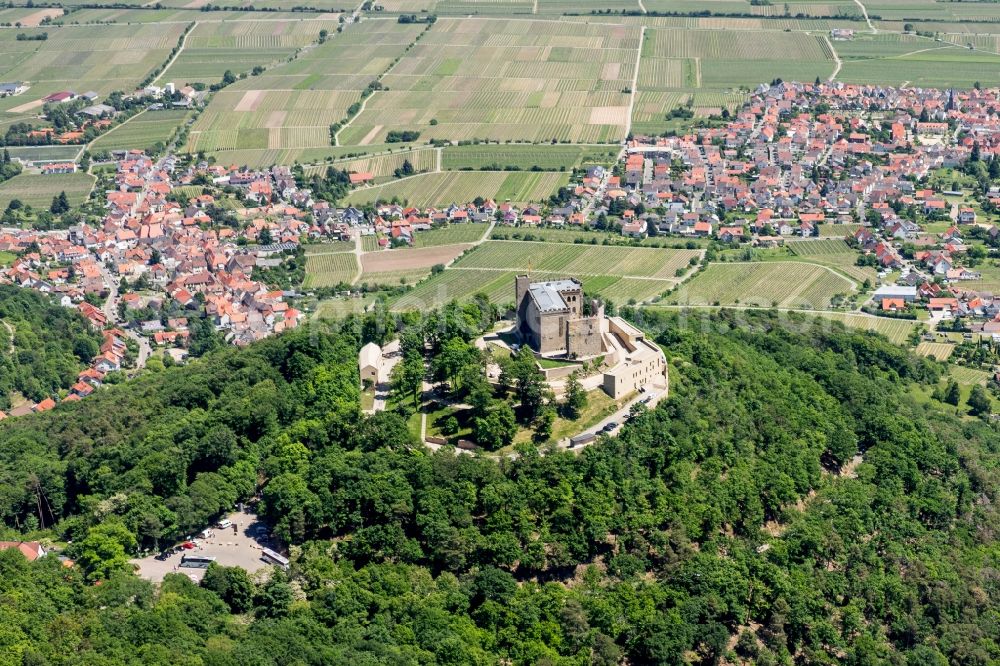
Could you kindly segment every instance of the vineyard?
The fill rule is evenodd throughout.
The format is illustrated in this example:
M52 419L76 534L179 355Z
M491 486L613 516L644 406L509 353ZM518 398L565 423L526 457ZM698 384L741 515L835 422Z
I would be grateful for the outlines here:
M306 288L318 288L335 286L342 283L350 283L357 274L358 266L355 254L351 252L338 252L340 253L308 255L306 261L306 276L302 286Z
M852 250L843 239L829 238L831 239L809 240L789 240L786 245L793 254L804 257L811 257L852 253Z
M667 280L674 279L678 270L689 266L689 262L700 254L695 250L670 250L666 249L543 243L520 241L488 241L459 261L456 267L532 271L561 272L565 275L608 275L618 277L649 277Z
M920 342L915 349L915 353L921 356L928 357L932 357L936 360L941 361L947 360L953 353L955 345L950 343L924 342Z
M419 175L383 185L355 190L348 195L346 203L359 205L395 199L413 206L423 207L469 202L478 197L521 203L543 201L568 182L568 174L547 172L442 172Z
M512 302L514 298L514 278L521 270L494 270L463 268L458 267L449 269L422 282L394 302L391 309L398 311L425 310L438 307L452 300L468 300L478 293L483 293L494 303L502 305ZM576 275L582 282L587 293L596 294L617 304L645 301L667 292L674 283L666 280L633 278L621 278L609 275ZM531 278L539 280L566 278L567 273L543 272L531 272Z
M95 181L94 177L86 173L77 172L68 174L41 175L22 173L0 184L0 209L5 209L12 199L18 199L24 204L39 208L48 209L54 197L64 190L72 206L78 205L84 201L90 193Z
M638 53L638 29L568 23L441 18L381 81L388 89L371 96L360 115L341 133L341 143L362 145L383 140L389 131L412 130L421 132L421 139L565 141L581 143L604 143L623 139L628 121L629 88Z
M763 262L757 263L712 264L673 294L669 301L678 304L703 305L751 305L761 307L772 307L814 309L826 309L835 295L849 293L853 286L847 279L824 267L796 262Z
M610 164L616 158L618 150L613 147L604 148L572 145L547 145L484 144L480 145L450 146L442 150L442 167L449 170L472 169L499 167L503 169L515 167L525 171L535 168L552 171L574 168L586 164Z
M414 236L414 247L419 248L455 244L470 243L480 240L487 231L488 225L467 223L450 225L446 227L417 232Z
M98 138L91 146L92 151L127 149L148 149L158 143L166 143L175 131L189 116L189 110L166 110L164 111L147 111L137 115Z
M910 320L879 317L857 313L823 313L819 316L840 322L848 327L868 331L873 331L883 335L896 344L906 344L914 329L920 325L917 321Z

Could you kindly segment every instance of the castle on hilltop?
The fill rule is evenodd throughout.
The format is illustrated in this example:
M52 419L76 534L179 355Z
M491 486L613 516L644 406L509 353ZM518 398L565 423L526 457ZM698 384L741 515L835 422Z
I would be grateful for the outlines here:
M524 342L540 355L564 354L570 358L582 358L599 355L604 351L602 340L602 321L604 317L604 306L596 300L587 302L583 293L582 283L574 278L536 282L532 282L527 274L515 277L515 299L517 319L516 330Z

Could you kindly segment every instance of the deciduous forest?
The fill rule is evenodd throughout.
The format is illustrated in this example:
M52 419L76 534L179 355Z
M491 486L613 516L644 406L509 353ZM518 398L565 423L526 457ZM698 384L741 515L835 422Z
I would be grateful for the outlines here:
M574 452L528 443L513 458L428 451L415 441L399 413L360 416L356 353L363 343L395 335L428 337L448 327L448 340L482 324L474 304L428 326L415 316L362 315L330 329L304 327L243 349L223 348L185 366L147 374L48 413L0 422L0 510L6 539L52 537L79 566L66 568L53 556L29 563L16 551L0 552L0 664L199 664L214 665L327 664L656 664L713 663L902 665L991 664L1000 660L1000 592L997 500L1000 441L994 425L914 397L916 387L937 383L941 366L913 356L881 337L806 318L763 312L692 314L625 312L663 345L670 363L672 395L653 410L637 409L620 435ZM176 574L157 588L132 574L126 558L138 548L153 548L206 524L227 507L260 491L262 513L290 545L292 569L259 583L241 571L212 565L201 587Z

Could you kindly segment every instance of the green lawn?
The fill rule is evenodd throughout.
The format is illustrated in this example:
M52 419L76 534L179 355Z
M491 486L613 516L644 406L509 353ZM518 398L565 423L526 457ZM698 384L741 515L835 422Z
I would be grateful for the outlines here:
M8 252L4 251L0 251L0 266L8 266L12 264L17 258L15 254Z
M627 399L616 402L601 389L596 389L587 393L587 403L577 420L568 420L558 416L553 424L551 441L558 441L585 432L617 410ZM533 432L529 429L521 429L515 437L514 444L531 441Z

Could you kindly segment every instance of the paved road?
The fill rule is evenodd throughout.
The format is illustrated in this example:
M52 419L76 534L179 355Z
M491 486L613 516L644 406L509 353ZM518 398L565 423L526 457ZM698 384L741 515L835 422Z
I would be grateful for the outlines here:
M651 385L647 385L646 391L639 394L614 413L605 418L584 432L601 433L605 426L613 422L619 424L606 434L617 436L626 421L633 406L641 401L648 400L647 407L652 410L660 401L668 396L668 389L663 386L655 387ZM559 448L569 448L570 442L568 437L556 443ZM577 449L590 445L584 444L573 448Z
M110 323L119 324L118 309L119 294L118 285L113 276L104 264L98 262L102 277L108 290L108 296L103 305L102 310ZM126 335L138 344L139 351L136 361L136 370L144 368L148 359L152 352L151 347L147 339L130 329L122 327Z
M379 375L372 412L381 411L385 410L390 388L390 379L392 370L401 359L399 352L400 344L398 339L392 341L383 348L383 362L380 370Z

